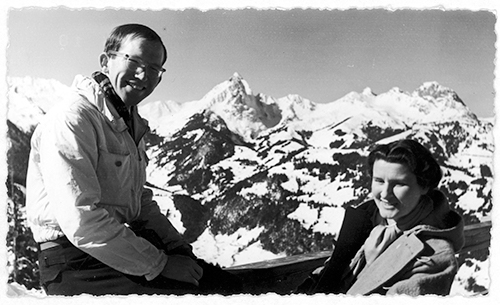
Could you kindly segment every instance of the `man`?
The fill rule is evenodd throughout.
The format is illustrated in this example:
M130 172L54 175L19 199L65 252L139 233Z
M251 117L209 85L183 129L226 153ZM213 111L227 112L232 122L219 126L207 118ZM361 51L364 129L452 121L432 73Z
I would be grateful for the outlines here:
M187 244L152 199L152 191L145 188L147 156L142 138L149 129L146 122L139 116L136 106L152 93L161 80L168 53L160 37L148 27L137 24L126 24L114 29L105 44L104 52L99 56L101 70L90 77L77 76L74 82L75 95L60 105L56 105L44 118L35 131L32 138L27 183L27 207L28 219L36 241L41 245L39 259L41 283L48 294L72 295L86 293L97 295L106 294L235 293L240 288L237 278L196 258Z

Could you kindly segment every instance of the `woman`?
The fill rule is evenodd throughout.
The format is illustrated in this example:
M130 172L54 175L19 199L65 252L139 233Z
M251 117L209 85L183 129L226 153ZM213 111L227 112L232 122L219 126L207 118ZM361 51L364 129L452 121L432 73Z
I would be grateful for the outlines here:
M302 293L343 293L355 295L382 294L405 294L412 295L433 294L448 295L458 267L455 254L464 245L463 220L458 214L450 209L444 194L437 189L442 174L439 166L428 150L414 140L401 140L385 145L379 145L370 153L368 159L369 173L371 177L371 191L372 199L354 208L347 208L343 224L332 255L322 267L315 271L297 290Z

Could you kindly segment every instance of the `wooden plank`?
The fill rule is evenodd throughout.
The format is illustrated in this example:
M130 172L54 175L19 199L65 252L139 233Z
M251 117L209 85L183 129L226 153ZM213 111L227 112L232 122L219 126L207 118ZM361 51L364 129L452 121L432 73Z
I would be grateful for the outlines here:
M479 250L489 248L490 245L492 221L490 220L484 222L468 225L464 227L464 231L465 243L464 247L461 249L460 253L465 253L471 251Z
M228 271L241 277L245 284L245 291L248 293L258 294L262 293L273 292L280 294L287 294L292 292L301 283L302 283L313 270L323 265L326 259L330 256L332 251L323 251L314 253L308 253L252 263L224 268ZM464 226L465 245L460 252L461 253L488 248L490 244L491 234L490 232L492 224L490 220L484 222L475 224Z
M312 270L323 265L324 261L332 254L328 251L316 255L307 257L303 255L288 257L287 260L280 259L230 268L225 268L230 272L239 276L243 281L246 293L261 294L261 293L274 292L280 294L289 294L305 280Z
M328 258L331 255L332 251L320 251L320 252L300 254L286 257L269 260L252 263L245 264L226 268L226 270L230 270L249 269L247 268L256 269L263 269L276 266L288 265L290 264L299 263L305 261Z

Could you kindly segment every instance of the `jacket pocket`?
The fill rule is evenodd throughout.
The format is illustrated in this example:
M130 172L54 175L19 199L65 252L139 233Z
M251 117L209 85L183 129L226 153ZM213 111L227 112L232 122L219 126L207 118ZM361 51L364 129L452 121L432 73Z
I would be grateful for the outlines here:
M58 255L58 256L47 254L47 251L41 251L39 255L39 261L40 281L41 285L45 287L51 282L53 282L64 269L65 267L66 260L64 256Z
M84 262L87 255L82 251L73 246L65 247L57 246L47 250L41 251L39 255L40 283L44 286L54 281L58 277L61 272L69 270L75 270Z
M97 170L97 175L101 190L101 198L100 203L107 205L126 207L130 205L132 192L132 181L134 176L131 164L131 154L120 154L107 152L101 150L100 152Z

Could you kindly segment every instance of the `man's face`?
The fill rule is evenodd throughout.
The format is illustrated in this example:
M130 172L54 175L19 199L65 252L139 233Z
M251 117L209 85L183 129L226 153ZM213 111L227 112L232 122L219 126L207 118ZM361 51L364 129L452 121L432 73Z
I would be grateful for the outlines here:
M140 38L131 38L129 37L122 42L121 48L116 52L123 55L101 55L106 57L101 59L101 63L103 70L108 76L113 87L118 95L123 101L127 107L138 105L144 99L151 94L159 83L161 78L156 77L154 72L149 68L136 70L129 68L127 61L123 54L128 55L131 59L139 61L148 66L161 67L164 60L164 53L160 42L153 42Z

